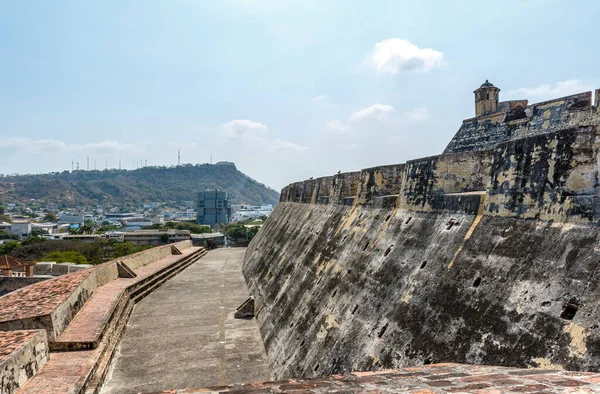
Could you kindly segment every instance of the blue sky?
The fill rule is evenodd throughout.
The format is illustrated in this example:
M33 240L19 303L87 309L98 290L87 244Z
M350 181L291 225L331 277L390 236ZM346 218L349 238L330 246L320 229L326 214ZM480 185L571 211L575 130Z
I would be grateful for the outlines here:
M73 159L84 169L87 155L98 168L117 167L120 156L124 168L131 169L146 159L149 165L176 165L178 148L185 164L225 160L235 162L241 171L277 189L297 180L439 154L465 118L474 116L473 92L486 78L502 89L501 99L526 98L534 102L600 87L597 24L600 2L590 1L509 0L493 2L471 1L383 1L243 0L45 1L2 1L0 9L0 173L36 173L70 169Z

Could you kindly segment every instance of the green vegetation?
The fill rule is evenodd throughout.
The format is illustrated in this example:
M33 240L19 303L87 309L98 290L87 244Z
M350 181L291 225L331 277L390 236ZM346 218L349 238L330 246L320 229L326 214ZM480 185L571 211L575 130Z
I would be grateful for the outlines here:
M0 245L0 255L11 254L15 250L21 247L21 243L14 241L10 242L7 242Z
M51 212L47 212L45 215L43 220L46 222L55 222L57 221L57 217L55 213Z
M4 222L9 223L11 222L11 220L10 216L4 214L0 214L0 222Z
M79 252L73 251L63 251L65 252L58 251L54 251L44 255L43 259L49 261L53 261L58 263L69 262L77 264L89 264L85 256Z
M179 230L188 230L194 234L211 233L212 231L209 226L186 222L167 222L164 227Z
M128 243L122 243L111 240L100 239L93 242L73 241L66 241L50 240L19 244L18 242L10 242L0 245L0 254L9 254L23 261L57 261L53 256L57 256L65 261L74 262L81 264L79 255L83 256L86 263L93 264L99 264L117 258L142 251L151 247L148 246L138 246ZM67 260L75 257L77 261ZM72 255L71 251L77 253Z
M4 200L25 203L30 203L32 199L55 203L62 209L79 205L88 205L108 202L131 206L158 201L196 201L198 191L208 189L220 189L229 191L234 201L257 205L276 204L279 198L278 193L238 171L234 165L188 164L174 167L145 167L134 171L118 170L62 172L38 175L21 175L0 177L0 190L5 191L2 196Z
M258 232L260 228L257 226L247 227L241 221L240 223L230 224L224 227L223 230L224 233L227 237L231 246L247 246L253 238Z

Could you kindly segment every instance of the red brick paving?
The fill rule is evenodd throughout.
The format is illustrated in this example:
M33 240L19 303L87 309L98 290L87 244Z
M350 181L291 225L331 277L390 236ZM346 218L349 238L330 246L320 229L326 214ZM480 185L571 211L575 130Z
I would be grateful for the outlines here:
M72 321L61 337L60 341L89 341L97 339L109 318L120 294L129 286L150 276L154 273L193 253L201 248L192 247L184 250L183 255L172 255L145 266L135 271L138 276L134 278L120 278L98 288L94 294L86 303ZM92 350L61 352L52 352L49 362L17 393L24 394L79 393L86 384L103 350L99 347Z
M302 393L306 394L329 393L411 393L428 394L445 392L490 394L495 393L600 393L600 374L594 373L524 369L488 366L475 366L455 364L441 364L373 372L360 372L313 379L279 381L230 386L226 387L191 388L182 390L171 390L160 392L164 394L218 393L234 394L279 393L291 394ZM543 375L544 383L539 381Z
M186 257L195 252L201 248L195 247L184 249L181 255L172 255L140 268L136 271L137 277L133 278L120 278L99 287L76 315L60 337L58 338L57 342L92 342L98 340L110 318L113 311L120 299L124 289L152 275L156 272Z
M93 271L95 267L65 275L33 284L17 290L8 294L0 298L2 306L0 310L0 323L34 317L48 315L59 305L67 299L72 293Z

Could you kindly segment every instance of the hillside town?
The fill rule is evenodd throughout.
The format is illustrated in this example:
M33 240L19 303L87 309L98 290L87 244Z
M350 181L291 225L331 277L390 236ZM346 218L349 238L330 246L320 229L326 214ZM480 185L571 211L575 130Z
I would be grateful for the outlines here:
M197 201L167 202L144 204L132 211L115 205L83 206L67 209L60 209L54 204L33 200L26 204L12 202L0 203L0 254L6 257L19 247L22 252L32 245L48 241L43 246L52 248L40 255L25 253L18 262L6 263L1 276L59 275L87 268L94 263L78 245L89 244L88 249L101 244L112 250L115 244L125 245L124 251L131 253L150 247L190 240L195 245L212 248L244 245L248 243L272 212L273 205L256 206L245 204L231 204L230 194L223 191L207 190L199 193ZM118 252L108 252L105 258L94 262L98 263L124 253ZM25 265L37 263L33 269L27 270ZM46 261L53 258L58 261ZM61 268L68 265L69 269Z

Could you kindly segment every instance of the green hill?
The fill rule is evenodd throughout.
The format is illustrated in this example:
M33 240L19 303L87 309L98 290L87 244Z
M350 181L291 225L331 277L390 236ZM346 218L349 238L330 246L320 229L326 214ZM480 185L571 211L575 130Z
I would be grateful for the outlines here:
M207 189L219 189L231 192L234 203L245 203L254 205L277 204L279 197L279 193L238 171L233 163L222 163L218 164L189 164L172 167L146 167L132 171L122 170L81 171L31 175L21 175L0 177L0 201L11 202L26 202L32 199L69 206L95 204L95 203L136 204L173 201L195 201L197 192Z

